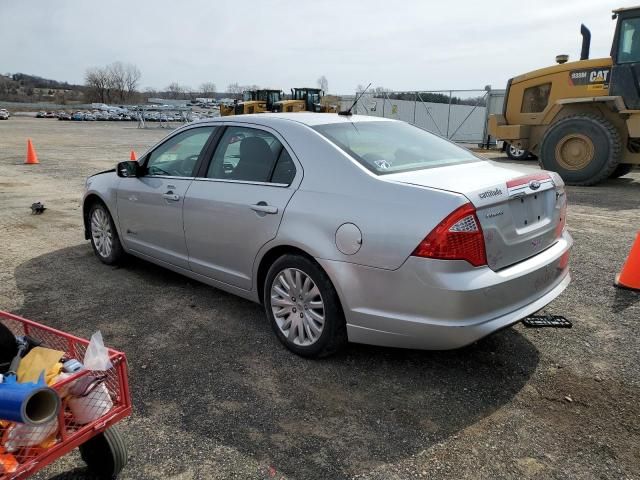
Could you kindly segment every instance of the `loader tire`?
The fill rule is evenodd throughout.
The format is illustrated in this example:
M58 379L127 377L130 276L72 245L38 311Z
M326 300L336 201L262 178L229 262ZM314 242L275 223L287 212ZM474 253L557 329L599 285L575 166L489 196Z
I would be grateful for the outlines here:
M610 176L610 178L618 178L623 176L626 175L632 171L635 165L631 164L619 164L617 167Z
M578 114L561 119L550 127L545 134L542 140L539 159L542 167L560 174L566 184L573 185L587 186L594 185L609 178L614 172L620 163L622 155L622 145L619 132L611 122L601 116L593 114Z

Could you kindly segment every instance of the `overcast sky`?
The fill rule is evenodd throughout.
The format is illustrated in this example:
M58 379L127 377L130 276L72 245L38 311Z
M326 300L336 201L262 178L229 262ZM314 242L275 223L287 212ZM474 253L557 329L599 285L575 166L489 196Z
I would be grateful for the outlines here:
M591 58L608 56L614 28L610 10L638 1L576 0L458 0L368 1L333 0L315 1L293 0L134 0L82 1L0 0L0 73L20 72L81 84L87 68L122 61L136 64L142 72L141 86L162 89L174 81L194 88L213 80L221 92L232 82L288 89L295 86L315 86L320 75L327 76L331 93L352 93L358 84L381 86L396 90L424 90L482 88L487 84L503 89L508 77L554 63L555 54L565 53L578 60L581 40L578 28L583 21L592 31Z

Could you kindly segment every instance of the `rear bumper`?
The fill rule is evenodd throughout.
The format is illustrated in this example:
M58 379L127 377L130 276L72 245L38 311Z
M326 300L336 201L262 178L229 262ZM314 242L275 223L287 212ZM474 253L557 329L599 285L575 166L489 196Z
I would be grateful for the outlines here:
M442 350L462 347L496 331L513 324L544 307L564 291L570 281L567 256L572 244L571 237L566 231L562 238L550 248L525 261L496 272L486 267L473 268L463 261L443 261L410 257L399 269L392 271L360 266L351 263L318 260L332 280L341 299L347 323L348 339L353 342L393 347Z

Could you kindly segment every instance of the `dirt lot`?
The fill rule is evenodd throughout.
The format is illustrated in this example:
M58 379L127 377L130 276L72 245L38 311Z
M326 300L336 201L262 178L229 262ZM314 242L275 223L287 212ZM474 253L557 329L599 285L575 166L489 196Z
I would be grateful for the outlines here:
M131 147L141 153L167 132L159 129L137 130L135 124L79 123L14 117L0 126L0 308L85 337L100 328L108 343L129 354L135 411L122 427L130 447L131 458L122 479L296 478L300 479L357 478L380 479L439 478L640 478L640 344L637 333L640 310L640 294L613 288L612 281L626 257L640 222L640 171L595 188L569 188L569 228L576 241L572 256L573 281L566 293L548 307L548 311L565 315L574 322L573 330L529 330L520 326L500 332L470 347L452 352L407 351L351 345L343 354L321 361L305 361L287 352L277 342L259 306L135 259L121 269L104 266L94 256L81 228L80 198L85 176L128 158ZM62 478L61 473L75 470L77 479L87 478L77 453L55 463L36 478ZM23 165L27 137L32 137L42 164L34 166ZM42 200L48 208L42 216L30 216L30 204Z

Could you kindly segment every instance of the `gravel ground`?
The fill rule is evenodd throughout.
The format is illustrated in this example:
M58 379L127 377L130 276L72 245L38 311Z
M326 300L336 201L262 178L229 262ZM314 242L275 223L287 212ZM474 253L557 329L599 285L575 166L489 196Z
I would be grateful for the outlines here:
M538 478L640 478L640 348L635 331L640 314L640 294L613 288L612 281L627 256L640 222L640 171L594 188L569 188L569 228L576 241L572 256L573 283L546 311L564 315L574 322L573 330L531 330L518 326L498 333L464 349L448 352L409 351L350 345L344 353L322 361L310 361L295 357L278 344L259 306L135 259L120 268L107 267L95 259L81 227L80 196L85 176L127 158L132 147L140 154L167 132L159 129L137 130L133 124L59 122L55 120L12 117L0 126L0 308L85 337L100 328L109 345L128 353L135 414L121 425L130 449L130 461L121 479L162 479L285 478L289 479ZM39 479L88 478L78 454L68 455L35 476ZM23 165L27 137L33 138L41 165ZM42 200L48 208L42 216L30 216L30 204Z

